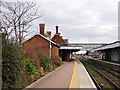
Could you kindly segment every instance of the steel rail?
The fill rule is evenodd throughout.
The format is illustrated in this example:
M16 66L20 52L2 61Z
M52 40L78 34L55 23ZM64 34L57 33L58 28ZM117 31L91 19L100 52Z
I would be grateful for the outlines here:
M98 60L93 59L89 59L91 60L98 61L104 63L106 62ZM112 70L118 73L120 73L120 71L119 71L112 69ZM111 64L111 65L119 67L118 65ZM112 68L107 67L106 68L110 69ZM107 62L107 64L108 64L108 63ZM105 66L104 65L104 67L105 67Z
M101 67L98 65L94 65L99 68L100 68L105 71L113 75L118 78L120 78L120 76L117 75L105 69L103 68L105 67ZM116 72L115 70L112 71ZM88 63L88 62L87 61L87 63ZM117 73L118 73L119 72L117 72Z
M103 62L109 64L120 67L120 63L116 64L118 63L113 63L108 61L98 60L91 58L89 58L96 61Z

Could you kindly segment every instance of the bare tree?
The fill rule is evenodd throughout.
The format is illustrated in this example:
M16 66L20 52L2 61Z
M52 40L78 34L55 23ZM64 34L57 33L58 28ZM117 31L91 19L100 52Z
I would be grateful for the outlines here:
M39 17L43 16L44 12L43 11L39 11L39 6L37 7L35 2L19 2L21 1L14 2L10 2L2 1L1 19L2 28L3 32L7 34L7 39L11 38L9 37L14 37L15 41L15 43L19 45L19 47L22 43L22 41L28 33L32 33L29 31L28 30L31 26L31 22L35 20L36 19L41 18Z

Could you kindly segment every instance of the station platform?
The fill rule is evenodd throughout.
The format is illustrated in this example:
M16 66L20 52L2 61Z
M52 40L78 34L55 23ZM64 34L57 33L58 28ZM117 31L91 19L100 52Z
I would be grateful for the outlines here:
M70 88L77 88L86 89L89 88L87 89L97 90L97 89L94 83L86 70L82 63L77 60L73 61L75 62L74 69L71 81L70 86Z
M38 89L42 88L40 89L45 88L65 88L71 90L69 89L73 90L71 89L75 88L79 89L80 87L80 90L85 89L96 90L96 87L93 82L91 78L82 64L82 63L75 59L74 61L66 62L64 62L64 64L49 74L40 79L26 87L27 88L40 88Z

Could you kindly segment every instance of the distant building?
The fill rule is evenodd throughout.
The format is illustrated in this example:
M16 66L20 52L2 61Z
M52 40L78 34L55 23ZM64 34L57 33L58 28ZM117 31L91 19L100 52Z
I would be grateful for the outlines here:
M116 41L116 42L108 44L104 46L98 47L100 48L95 49L95 51L101 51L103 54L103 59L110 61L113 61L120 62L120 41Z
M26 52L26 57L30 58L34 60L35 60L35 65L37 68L38 70L40 66L40 59L41 57L45 57L49 58L50 56L50 40L48 38L50 34L51 36L51 32L47 32L47 34L44 33L44 30L45 24L40 24L40 34L37 34L27 40L23 43L23 50L27 51ZM59 56L59 46L55 43L52 41L51 42L51 57L53 58L57 56L58 58Z
M65 46L68 45L68 39L63 39L61 35L60 37L60 33L58 33L58 26L56 26L56 34L52 37L52 41L56 43L61 46Z

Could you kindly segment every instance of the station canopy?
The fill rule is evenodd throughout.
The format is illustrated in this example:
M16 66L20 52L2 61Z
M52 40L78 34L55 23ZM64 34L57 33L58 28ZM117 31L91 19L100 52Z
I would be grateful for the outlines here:
M103 50L115 48L120 47L120 41L116 41L116 42L108 44L104 46L99 47L93 50L96 51Z

